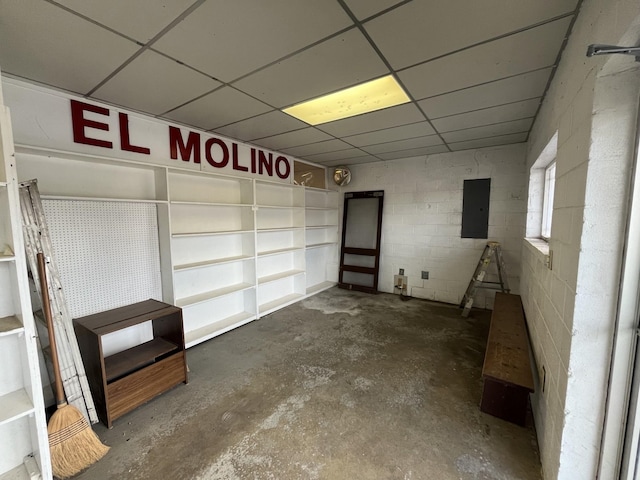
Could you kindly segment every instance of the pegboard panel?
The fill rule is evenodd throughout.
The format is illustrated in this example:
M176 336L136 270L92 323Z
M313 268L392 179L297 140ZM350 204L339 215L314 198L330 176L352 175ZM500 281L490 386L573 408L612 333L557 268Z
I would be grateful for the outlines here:
M43 200L43 207L51 238L55 257L71 316L76 318L152 298L162 301L157 215L156 204L87 201Z

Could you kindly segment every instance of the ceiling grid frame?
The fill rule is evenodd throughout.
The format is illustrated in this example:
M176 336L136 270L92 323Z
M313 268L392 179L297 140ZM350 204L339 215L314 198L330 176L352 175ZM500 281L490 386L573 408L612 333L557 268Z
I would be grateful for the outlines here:
M22 6L20 0L7 0L7 24L13 20L27 28L0 33L0 64L5 75L81 95L86 98L127 109L156 118L235 138L227 132L235 132L241 141L272 149L268 145L278 145L277 151L308 152L295 157L323 165L334 164L344 157L344 164L366 161L389 161L407 155L428 155L439 150L456 151L464 147L483 144L505 145L527 141L535 118L552 79L583 0L564 0L560 6L549 0L528 0L524 10L517 10L515 6L506 13L500 12L498 0L489 0L486 7L495 14L492 19L499 23L501 14L508 20L505 26L518 26L505 32L500 30L501 26L479 25L465 38L477 40L431 57L421 59L394 69L392 60L368 30L368 22L376 22L376 36L382 32L392 38L395 32L383 30L388 18L395 17L395 24L415 12L438 12L438 3L445 0L425 0L381 1L374 4L368 4L353 0L326 0L331 4L330 16L320 19L324 24L310 33L304 32L304 21L316 21L323 11L321 7L305 8L295 4L299 25L279 25L279 14L294 0L277 0L266 9L260 10L266 18L253 18L250 22L266 22L261 31L272 27L287 30L278 32L280 44L268 48L271 53L284 53L265 59L264 63L232 79L222 72L206 72L177 55L169 55L164 48L158 48L159 42L191 15L203 15L215 12L213 0L199 0L178 2L170 11L154 12L152 23L139 36L132 28L132 18L139 22L147 18L148 9L157 7L151 2L138 7L123 0L115 0L110 9L119 8L117 15L108 11L96 0L89 0L80 4L71 0L28 0L29 5ZM331 58L317 57L321 46L338 45L350 52L350 45L345 43L344 34L355 31L349 38L360 36L373 54L384 67L379 75L359 77L356 71L343 76L332 88L324 88L320 83L307 90L314 98L390 74L401 84L410 99L403 110L392 107L346 119L314 126L301 122L293 122L278 114L284 107L280 105L282 98L276 104L244 88L241 80L253 78L265 79L267 89L269 82L278 82L278 72L287 72L278 66L288 61L305 68L297 59L328 61L326 68L331 69ZM509 38L525 32L540 36L544 26L569 18L562 41L546 46L555 50L552 64L548 51L545 64L533 65L530 60L521 64L535 67L514 72L504 67L496 77L485 81L477 75L461 88L452 88L427 96L418 95L399 75L414 68L444 59L449 59L445 66L454 65L461 53L480 46L489 46L494 42L508 42ZM135 45L137 49L106 74L89 90L79 91L71 86L82 82L65 82L59 72L54 75L46 75L47 64L42 66L42 75L22 52L49 41L48 50L55 51L56 47L50 41L58 31L73 37L74 32L65 31L66 17L56 16L62 20L60 25L42 24L38 16L37 3L47 4L92 25ZM132 65L137 67L121 78L118 84L126 84L125 79L146 74L141 69L145 59L155 70L170 66L158 60L151 64L150 58L142 56L146 52L151 52L194 72L191 83L206 88L206 80L198 81L199 75L212 80L211 89L198 91L189 99L189 92L173 95L173 99L185 98L161 113L149 111L149 105L168 105L171 100L130 105L111 87L108 101L100 97L100 90L111 82L115 88L115 77ZM216 101L206 103L202 99L226 88L232 89L255 106L238 111L236 115L216 113ZM268 42L269 38L252 38L249 31L249 37L235 40L216 37L215 44L191 45L197 49L217 48L221 45L232 51L223 53L228 56L235 50L241 59L243 50L260 41ZM251 14L253 0L240 0L231 6L226 5L224 11L235 15L224 18L224 22L235 22L242 28L243 15ZM149 79L150 89L157 81L161 92L167 92L179 78L180 70L172 67L172 74L163 79L161 74ZM444 18L465 9L463 0L442 3ZM191 124L171 118L191 104L197 120ZM71 80L74 74L73 70L83 64L80 57L67 62L72 68L68 74ZM441 27L447 29L464 28L464 18L460 17L458 23ZM510 132L523 127L523 120L532 120L526 132ZM472 99L483 93L486 100L461 103L464 99ZM87 46L77 53L90 54L91 42L87 41ZM438 145L428 146L433 135L439 140ZM423 122L429 127L426 131L415 125ZM288 44L299 47L285 53ZM537 100L538 104L531 117L532 103ZM434 7L423 5L415 6L426 1L432 2ZM408 145L426 145L419 148L402 148ZM420 45L405 45L406 48L420 49ZM411 56L403 58L420 58L417 50ZM416 38L429 38L421 31ZM553 32L559 32L563 25L559 23ZM85 38L76 38L75 42L82 44ZM487 111L489 118L483 118L482 111ZM506 55L517 54L503 49ZM51 64L47 68L54 69L59 66ZM505 133L496 134L502 126ZM253 63L260 59L253 54ZM410 21L410 26L422 23ZM292 35L293 43L286 41ZM507 55L502 61L510 62ZM308 135L312 131L316 131L317 135ZM287 106L298 103L292 100ZM110 58L118 58L115 52ZM23 48L26 39L29 45ZM139 78L137 84L144 85ZM128 98L136 94L133 90ZM499 35L485 35L492 32ZM253 134L252 130L263 134Z

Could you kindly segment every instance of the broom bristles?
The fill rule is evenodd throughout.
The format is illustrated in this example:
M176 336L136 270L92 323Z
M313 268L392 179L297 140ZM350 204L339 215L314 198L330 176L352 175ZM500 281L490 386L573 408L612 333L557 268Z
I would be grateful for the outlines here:
M59 406L51 418L47 428L48 432L53 474L60 479L71 477L102 458L109 450L108 446L103 445L91 428L85 418L75 407L68 405Z

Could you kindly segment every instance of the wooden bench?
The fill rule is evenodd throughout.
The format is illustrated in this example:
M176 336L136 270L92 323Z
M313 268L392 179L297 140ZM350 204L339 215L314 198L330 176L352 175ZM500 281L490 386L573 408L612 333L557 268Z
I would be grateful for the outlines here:
M525 425L528 404L529 394L534 391L534 386L529 354L529 344L524 314L520 296L498 292L496 294L482 373L483 377L483 390L481 404L481 411L520 425Z

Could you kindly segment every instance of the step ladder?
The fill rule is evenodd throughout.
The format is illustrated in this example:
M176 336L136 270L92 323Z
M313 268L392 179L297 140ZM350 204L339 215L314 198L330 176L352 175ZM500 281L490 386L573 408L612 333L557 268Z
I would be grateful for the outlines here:
M460 305L463 309L462 316L467 318L474 302L474 296L479 288L488 288L499 289L504 293L510 293L504 260L502 254L501 246L499 242L488 242L479 261ZM484 279L491 261L495 257L499 280L498 282L485 282Z
M67 403L77 408L91 424L99 421L91 393L70 315L63 291L54 256L36 179L20 183L19 193L26 255L31 278L35 284L31 287L36 290L40 298L42 298L37 265L37 254L41 252L45 257L47 280L57 346L60 370ZM38 328L43 354L47 364L47 369L51 372L49 343L44 341L45 335L48 341L47 328ZM34 312L35 318L45 322L42 310Z

